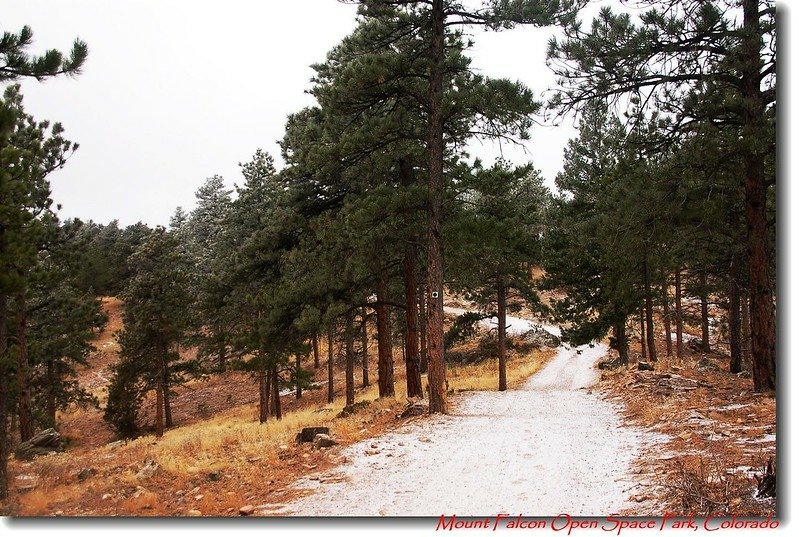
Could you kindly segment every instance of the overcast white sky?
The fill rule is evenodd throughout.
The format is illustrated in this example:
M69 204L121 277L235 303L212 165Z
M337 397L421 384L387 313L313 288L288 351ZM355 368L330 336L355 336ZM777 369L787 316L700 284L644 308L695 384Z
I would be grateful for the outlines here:
M64 1L29 0L24 2L1 0L2 30L18 31L25 23L33 28L36 50L53 47L66 50L77 35L89 44L90 54L82 75L73 79L23 82L26 110L39 119L49 119L63 123L68 138L81 145L66 167L52 175L53 198L64 207L60 215L105 222L118 218L124 225L141 220L150 224L165 224L177 205L190 209L194 204L194 192L209 175L222 174L230 185L240 180L238 163L248 160L259 146L278 157L277 139L281 139L286 115L313 102L304 92L309 86L310 64L324 60L326 53L354 28L355 7L335 0L299 0L283 2L247 0L219 2L100 0ZM554 82L544 63L546 40L552 31L524 28L498 33L478 34L474 65L487 74L522 80L540 93ZM560 168L563 146L574 130L538 127L528 145L532 156L505 147L505 156L517 162L532 159L550 181ZM484 158L494 158L498 148L485 147L478 150Z

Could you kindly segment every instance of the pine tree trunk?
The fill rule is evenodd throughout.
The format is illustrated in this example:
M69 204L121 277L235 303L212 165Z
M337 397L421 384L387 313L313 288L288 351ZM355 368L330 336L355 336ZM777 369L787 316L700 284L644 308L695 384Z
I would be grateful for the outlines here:
M640 333L641 355L641 361L647 361L646 344L645 316L644 307L641 307L639 311L640 323Z
M645 297L646 329L646 338L649 356L649 360L652 362L657 362L657 355L655 345L654 329L652 292L649 269L648 250L647 244L645 242L644 251L644 275Z
M446 379L446 372L444 360L443 298L444 274L443 232L444 214L444 185L443 162L444 156L443 121L443 86L444 64L445 24L444 0L432 0L430 38L430 64L428 154L429 158L428 171L429 175L428 188L429 197L428 250L428 285L428 310L427 326L429 405L429 413L446 413L448 409L445 387Z
M10 437L8 428L9 400L9 379L10 373L6 359L7 347L7 296L0 292L0 500L5 500L8 496L8 459L10 452Z
M419 286L418 292L419 314L418 320L419 318L420 358L420 373L427 373L428 366L426 332L426 321L427 317L426 313L425 300L426 295L424 286L423 284Z
M388 303L389 297L388 284L385 272L382 268L378 278L376 293L377 297L376 313L377 321L378 353L378 389L379 397L394 397L394 384L391 327L390 315Z
M741 260L738 252L734 252L731 262L730 271L730 276L728 289L729 307L729 331L730 361L730 372L734 374L740 373L742 369L741 332L741 320L740 316L741 306L739 281L741 270Z
M622 320L614 324L614 337L616 341L616 349L618 353L620 362L624 365L629 365L629 360L628 343L626 331L626 320Z
M55 375L55 370L54 372L55 365L52 358L48 358L46 372L46 377L48 383L46 397L46 402L48 421L50 427L55 427L56 423L56 413L57 409L56 400Z
M328 351L328 361L327 365L328 369L328 378L327 401L329 403L333 403L334 399L334 351L333 347L334 343L334 329L332 326L328 331L327 337Z
M276 363L271 367L271 372L273 396L273 411L274 415L277 420L281 420L282 416L280 394L279 378L278 367Z
M742 292L740 300L741 304L741 336L742 360L746 363L751 365L752 361L751 350L751 324L749 315L748 294L747 292Z
M671 314L669 306L670 299L669 298L669 286L667 281L663 287L664 298L663 299L663 319L666 342L666 353L668 357L671 357L673 353L672 337L671 330Z
M318 334L314 334L312 341L313 352L314 364L314 369L318 369L320 366L319 345Z
M349 406L355 403L355 391L354 368L355 359L354 340L355 335L354 331L352 313L347 313L346 317L345 340L345 354L346 400L345 405Z
M682 305L682 288L681 273L682 269L678 268L675 272L675 316L676 348L676 356L678 360L681 360L683 355L683 328Z
M264 423L268 421L269 411L269 389L270 383L267 377L267 373L265 365L262 360L261 367L258 374L259 388L259 422Z
M170 385L169 379L170 375L168 361L165 357L163 372L163 394L165 427L169 428L173 426L172 414L171 410Z
M366 307L361 308L362 327L361 332L362 376L362 387L367 387L370 385L369 380L369 361L368 348L369 344L368 329L368 316Z
M415 267L416 249L414 243L408 242L405 248L403 263L403 276L405 291L405 319L406 323L405 338L406 357L405 355L407 397L412 398L423 398L421 379L417 328L418 324L417 313L417 301L416 292L417 288Z
M770 275L771 259L767 209L767 189L763 158L759 152L765 136L763 128L765 105L760 85L762 61L760 56L761 42L758 0L743 0L743 28L741 52L744 112L742 155L744 163L744 182L749 270L749 293L752 340L752 366L754 390L758 392L776 390L776 323L774 298Z
M155 418L156 436L159 437L163 436L164 432L164 360L163 353L158 350L157 355L158 366L156 373L156 416Z
M20 437L23 442L29 440L34 434L30 395L28 383L27 342L27 307L24 292L18 296L18 304L19 310L17 328L17 374L18 406L18 417Z
M302 396L302 389L300 381L301 365L301 353L296 353L295 366L295 372L296 394L296 399L300 399Z
M701 325L701 347L703 352L710 352L711 350L709 339L709 318L708 303L707 280L707 275L704 269L699 272L700 288Z
M497 312L498 324L498 359L499 375L498 390L503 391L507 390L507 364L506 341L506 303L507 299L506 294L507 289L501 281L497 286L497 302L498 308Z

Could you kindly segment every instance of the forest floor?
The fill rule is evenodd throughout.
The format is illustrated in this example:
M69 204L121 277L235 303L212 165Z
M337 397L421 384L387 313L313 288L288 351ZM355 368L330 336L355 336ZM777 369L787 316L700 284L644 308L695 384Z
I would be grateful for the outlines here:
M661 358L655 365L654 372L627 368L602 373L597 389L609 399L622 405L625 421L666 437L668 442L649 445L636 464L637 471L649 477L654 487L638 489L636 499L656 498L663 511L688 515L735 514L742 516L765 516L776 513L775 498L756 498L756 490L769 462L776 468L776 443L777 439L776 400L773 394L753 393L751 377L732 375L727 371L729 357L723 354L694 352L686 346L684 359L665 357L665 341L659 341Z
M356 399L364 405L354 414L340 417L344 380L341 353L336 348L335 403L326 403L326 389L307 389L299 400L289 392L282 397L283 420L258 424L257 381L247 373L232 371L212 374L207 380L176 387L172 402L175 425L160 439L149 434L128 442L117 442L98 409L73 409L59 415L60 430L67 442L67 451L26 461L11 460L11 500L0 506L0 513L15 516L238 516L241 508L251 504L287 502L297 494L289 485L305 475L334 467L347 459L341 453L346 446L414 421L427 420L426 416L403 418L399 416L406 405L404 367L400 348L395 351L395 399L378 399L373 375L371 386L357 388ZM103 299L104 307L110 322L95 342L96 351L78 377L80 384L94 393L104 406L107 384L119 355L114 333L122 327L121 302L115 299ZM450 392L496 389L497 369L496 360L485 360L479 363L448 365ZM550 348L511 352L508 368L510 386L516 386L531 376L555 353ZM313 450L309 444L296 444L293 437L305 426L328 426L339 445L331 449ZM323 341L321 367L316 370L307 359L303 366L314 372L315 382L326 381L326 349ZM147 408L140 417L145 424L152 420L152 412ZM375 353L371 353L370 375L376 374ZM462 347L476 350L477 344L473 340ZM361 385L360 368L355 381Z

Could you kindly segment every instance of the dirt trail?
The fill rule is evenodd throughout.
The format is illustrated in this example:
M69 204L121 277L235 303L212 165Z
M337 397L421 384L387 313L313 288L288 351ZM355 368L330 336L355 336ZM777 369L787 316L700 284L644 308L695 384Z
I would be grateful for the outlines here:
M341 452L349 461L331 471L306 477L294 484L298 488L312 490L311 494L285 506L261 505L263 514L310 516L434 516L447 515L476 516L503 513L550 516L567 513L573 516L603 516L636 507L627 500L636 484L630 465L646 442L658 441L653 435L622 426L616 407L584 389L597 379L592 364L607 351L606 346L571 348L561 347L555 358L519 390L503 392L473 392L452 397L452 414L411 423L393 432L349 446ZM517 333L529 330L534 323L512 317L511 331ZM452 314L460 311L447 307Z

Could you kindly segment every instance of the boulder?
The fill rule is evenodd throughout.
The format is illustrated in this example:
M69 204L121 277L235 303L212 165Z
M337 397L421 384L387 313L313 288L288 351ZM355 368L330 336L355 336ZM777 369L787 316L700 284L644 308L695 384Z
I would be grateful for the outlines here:
M94 468L84 468L78 472L76 476L79 481L83 481L87 479L92 476L97 474L97 470Z
M314 436L313 445L314 449L318 449L322 448L331 447L338 443L327 434L318 434Z
M625 366L624 362L618 357L615 358L601 361L597 363L597 368L603 370L611 370L619 368Z
M368 407L371 403L368 401L360 401L351 405L345 406L342 411L337 414L336 418L343 418L347 417L356 413L362 409Z
M37 456L58 452L63 450L63 446L61 440L61 436L54 428L49 428L38 433L29 440L20 444L15 451L16 458L22 460L30 460Z
M427 405L419 401L415 402L412 402L408 404L400 415L401 418L404 418L423 415L427 413L428 409Z
M644 362L640 362L639 360L637 367L638 370L643 371L654 371L654 366L650 363Z
M148 460L142 468L137 472L136 477L138 479L148 479L152 477L157 471L159 467L158 463L152 460Z
M523 336L524 341L539 347L544 346L551 348L557 348L561 343L560 338L550 333L543 328L538 326L537 326L526 332Z
M328 427L306 427L301 430L296 436L296 442L299 443L309 442L313 442L316 435L320 434L329 435L330 431Z
M254 513L255 509L256 508L252 505L248 504L249 505L242 506L239 510L239 514L242 516L248 516Z

